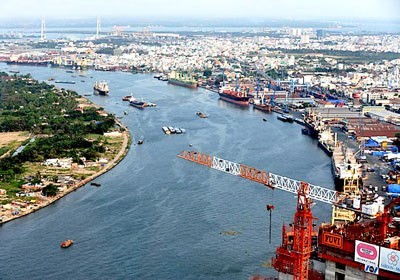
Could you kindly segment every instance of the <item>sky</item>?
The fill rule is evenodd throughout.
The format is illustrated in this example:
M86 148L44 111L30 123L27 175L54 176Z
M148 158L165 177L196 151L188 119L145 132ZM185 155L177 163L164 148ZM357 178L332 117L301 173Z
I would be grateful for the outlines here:
M368 19L400 19L400 0L0 0L0 18L7 19L12 19L24 17L48 17L77 18L97 16L116 16L148 18L156 19L160 17L166 18L170 17L175 19L192 17L203 18L222 18L226 17L257 18L267 19L272 18L299 19L325 19L345 18Z

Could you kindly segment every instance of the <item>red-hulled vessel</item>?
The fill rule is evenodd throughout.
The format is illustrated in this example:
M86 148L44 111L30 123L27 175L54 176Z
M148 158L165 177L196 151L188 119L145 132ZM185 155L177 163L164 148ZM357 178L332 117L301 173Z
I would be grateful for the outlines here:
M219 92L219 94L220 98L224 100L238 105L245 106L249 106L249 101L250 97L248 96L246 92L241 92L237 90L232 90L224 88L222 88Z
M68 240L61 242L60 245L61 248L67 248L71 246L74 242L73 240Z

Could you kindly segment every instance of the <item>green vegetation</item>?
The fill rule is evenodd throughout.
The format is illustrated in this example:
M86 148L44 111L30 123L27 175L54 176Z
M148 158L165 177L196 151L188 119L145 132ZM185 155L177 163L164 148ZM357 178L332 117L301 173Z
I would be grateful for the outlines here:
M14 157L8 156L0 160L0 187L5 189L12 194L18 192L22 183L21 179L26 175L26 167L32 162L41 162L50 158L72 158L73 162L80 163L80 158L84 157L88 160L96 160L101 154L106 152L104 132L111 130L115 127L115 118L111 115L103 116L98 113L98 109L93 107L78 108L78 94L72 91L61 89L33 80L29 75L23 76L9 76L5 73L0 72L0 132L29 131L34 137L33 141L28 140L24 142L25 148ZM50 195L54 194L54 188L48 187L45 192ZM11 147L2 147L0 151L0 155L4 154Z

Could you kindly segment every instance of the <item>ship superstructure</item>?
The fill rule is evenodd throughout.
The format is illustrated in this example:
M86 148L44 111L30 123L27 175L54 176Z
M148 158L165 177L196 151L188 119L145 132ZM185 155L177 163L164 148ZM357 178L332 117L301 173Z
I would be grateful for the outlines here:
M93 87L94 91L94 94L98 95L102 95L104 96L109 95L109 87L107 83L108 82L103 81L97 82L99 81L96 81Z
M190 88L197 88L197 82L191 75L184 73L174 71L170 73L168 77L168 83L185 87Z

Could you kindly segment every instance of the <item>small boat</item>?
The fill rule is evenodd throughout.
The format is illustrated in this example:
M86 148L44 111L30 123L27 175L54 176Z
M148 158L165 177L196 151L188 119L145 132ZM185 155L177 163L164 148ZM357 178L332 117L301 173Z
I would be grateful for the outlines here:
M155 107L158 106L154 103L146 102L145 107Z
M124 111L124 115L128 115L128 112L126 111Z
M91 185L98 187L102 186L101 185L100 183L92 182L91 181Z
M307 135L311 134L310 133L308 129L306 128L302 128L301 130L302 134Z
M47 80L50 81L54 81L56 79L52 77L51 77Z
M293 117L289 115L285 114L281 114L283 115L280 115L276 118L284 122L288 122L292 123L293 121Z
M186 130L182 128L180 128L180 129L182 133L186 133Z
M139 139L137 143L139 145L143 144L144 142L144 140L143 139Z
M182 132L180 128L174 128L176 134L182 134Z
M170 126L169 128L168 126L169 131L173 134L176 133L175 129L174 128Z
M263 121L266 122L268 120L264 118L263 117Z
M70 70L66 70L67 73L73 73L75 71Z
M161 130L163 130L166 135L167 133L167 135L171 133L169 129L167 129L169 128L165 126L161 128L163 129Z
M207 118L209 117L205 114L201 112L196 112L196 115L200 117L201 118Z
M71 246L74 242L73 240L68 240L61 242L60 245L61 248L67 248Z
M16 70L11 70L8 72L13 73L20 73L20 71Z
M124 96L122 99L122 101L130 101L133 96L129 95L128 96Z

